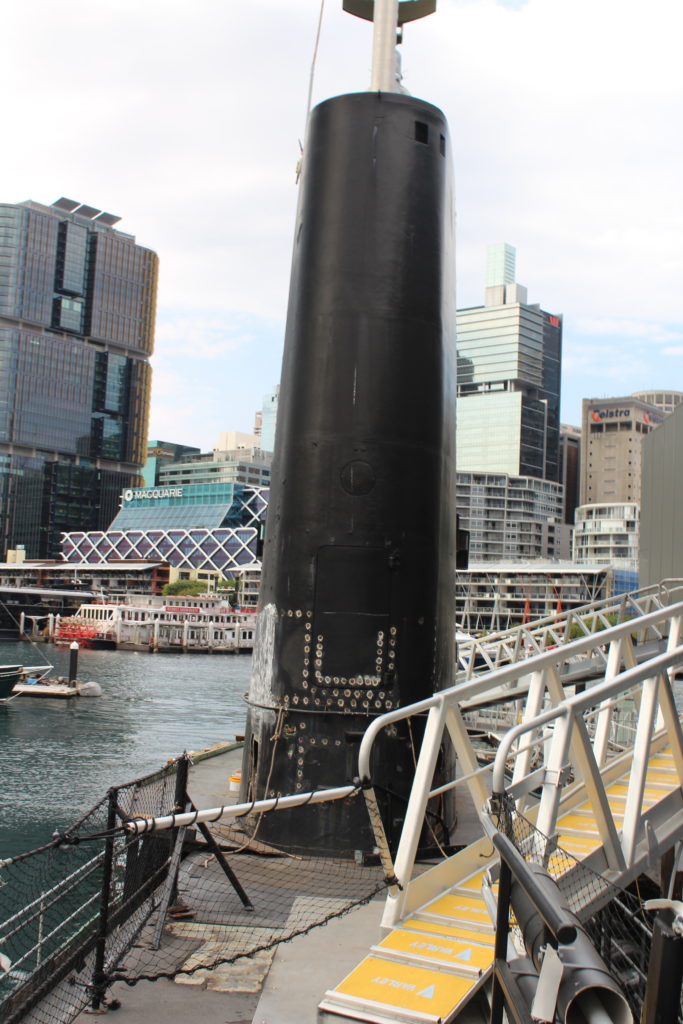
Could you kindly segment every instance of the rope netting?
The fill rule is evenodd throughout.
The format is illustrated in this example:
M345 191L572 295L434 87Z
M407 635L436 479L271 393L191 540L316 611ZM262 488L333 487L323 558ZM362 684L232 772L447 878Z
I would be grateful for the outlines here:
M352 850L310 855L305 848L283 850L261 843L251 815L249 836L236 825L214 824L209 835L182 828L131 836L121 827L128 818L164 815L185 806L187 759L179 759L157 774L114 789L74 826L44 847L0 863L0 1018L4 1023L66 1024L87 1006L101 1006L113 981L135 982L210 972L246 957L263 957L276 946L365 904L387 886L381 868L356 861ZM298 815L317 813L317 807L298 809Z
M515 809L514 802L507 799L498 820L498 829L506 835L528 862L544 867L554 880L572 912L580 919L595 948L622 989L636 1020L640 1020L644 1003L648 968L653 932L654 914L644 909L645 900L661 895L658 886L646 875L642 875L626 888L620 887L592 869L538 830L534 824ZM677 1014L672 1007L671 1021L683 1024L683 992ZM521 937L517 931L517 943L522 946Z

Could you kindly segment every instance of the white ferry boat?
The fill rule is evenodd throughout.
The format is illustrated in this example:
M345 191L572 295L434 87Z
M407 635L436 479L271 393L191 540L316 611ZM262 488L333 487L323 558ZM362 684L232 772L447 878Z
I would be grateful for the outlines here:
M75 640L83 647L144 650L152 652L233 653L250 652L253 646L255 623L254 612L234 609L225 598L214 596L170 597L137 596L121 603L82 603L75 615L64 618L57 617L54 624L54 643L69 644Z

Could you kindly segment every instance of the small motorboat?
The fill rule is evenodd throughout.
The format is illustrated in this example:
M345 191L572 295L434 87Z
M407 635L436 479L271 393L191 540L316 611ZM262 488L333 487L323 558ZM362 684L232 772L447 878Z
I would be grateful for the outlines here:
M15 686L33 681L37 682L45 676L54 667L48 663L38 666L8 665L0 665L0 702L5 702L17 696L13 691Z

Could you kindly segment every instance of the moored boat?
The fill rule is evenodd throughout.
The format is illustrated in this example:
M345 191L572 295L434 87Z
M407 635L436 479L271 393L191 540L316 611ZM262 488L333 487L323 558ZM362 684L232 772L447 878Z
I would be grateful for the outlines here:
M39 666L7 665L0 665L0 703L12 699L16 694L12 692L17 684L27 683L31 680L38 681L44 677L53 666L46 664Z
M53 639L56 644L70 644L75 640L80 646L101 649L125 649L155 652L230 653L249 653L253 647L255 618L252 612L235 609L225 599L215 596L166 598L138 596L121 603L96 603L82 604L74 616L56 620Z

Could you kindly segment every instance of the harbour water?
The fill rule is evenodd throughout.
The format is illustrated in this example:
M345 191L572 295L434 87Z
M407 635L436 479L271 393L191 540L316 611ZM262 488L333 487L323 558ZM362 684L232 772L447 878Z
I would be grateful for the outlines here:
M248 686L251 657L246 655L151 655L143 652L81 650L79 657L79 679L99 681L103 691L102 697L61 700L20 697L0 707L0 860L48 842L54 830L66 828L105 795L108 788L151 772L186 750L199 750L221 740L231 740L244 731L246 712L244 696ZM47 659L55 666L53 675L68 675L69 649L5 642L0 643L0 664L38 664Z

